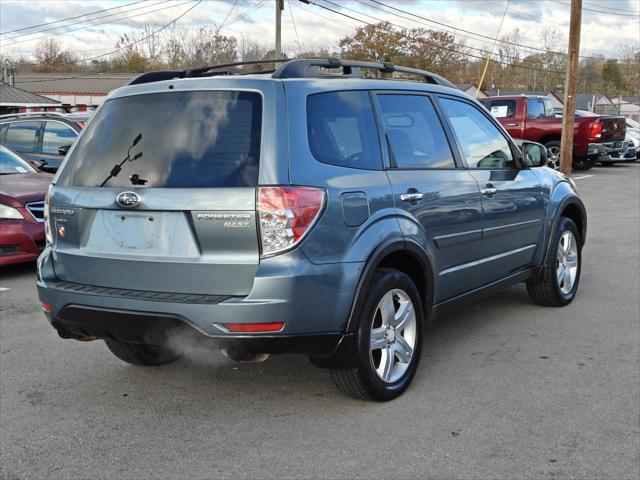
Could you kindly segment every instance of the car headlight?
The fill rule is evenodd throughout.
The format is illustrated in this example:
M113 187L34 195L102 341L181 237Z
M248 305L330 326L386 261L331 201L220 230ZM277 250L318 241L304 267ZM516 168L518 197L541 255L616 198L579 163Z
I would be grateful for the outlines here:
M12 207L6 205L0 204L0 219L24 219L23 215L16 209Z

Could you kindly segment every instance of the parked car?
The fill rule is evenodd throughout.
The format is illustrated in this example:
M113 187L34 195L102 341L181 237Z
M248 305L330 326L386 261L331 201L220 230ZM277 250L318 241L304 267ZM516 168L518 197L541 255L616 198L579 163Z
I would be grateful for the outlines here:
M627 129L626 131L627 135L626 139L635 150L636 159L640 159L640 123L630 118L626 118L626 125Z
M339 389L361 399L391 400L409 386L421 357L425 320L450 305L516 282L525 282L534 303L561 307L574 300L581 274L581 249L586 237L587 215L571 178L546 167L545 148L525 141L521 151L498 122L480 105L437 74L388 64L327 59L289 59L271 74L215 76L215 66L195 70L145 73L111 94L72 149L48 194L48 245L38 261L37 289L44 313L61 337L82 340L103 339L113 354L127 363L151 366L173 362L192 346L217 346L235 360L258 360L270 353L293 352L308 354L315 365L329 369ZM362 70L413 75L424 81L362 78Z
M70 119L65 114L48 113L20 114L0 117L0 144L4 144L16 152L24 159L30 162L34 162L35 166L47 172L55 173L69 148L75 141L83 126L86 121Z
M557 118L550 100L545 97L520 95L522 96L511 96L489 97L481 99L482 103L500 122L512 136L544 144L552 155L559 159L560 153L562 126L562 118ZM602 116L591 117L577 115L575 119L573 162L573 168L577 170L588 170L597 162L600 156L624 150L625 126L624 117Z
M31 261L35 260L44 247L45 243L44 216L44 197L54 175L38 171L12 151L4 145L0 145L0 266Z

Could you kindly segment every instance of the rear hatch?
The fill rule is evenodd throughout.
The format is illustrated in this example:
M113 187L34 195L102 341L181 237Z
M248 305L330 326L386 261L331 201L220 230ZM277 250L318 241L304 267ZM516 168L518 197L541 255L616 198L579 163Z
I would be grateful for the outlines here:
M108 100L94 117L74 148L57 181L50 204L50 222L54 243L54 268L58 279L81 284L135 290L180 293L246 295L250 291L259 261L259 243L255 215L256 191L260 154L262 119L262 97L258 92L238 91L179 91L127 96Z
M625 140L626 126L625 118L621 116L606 116L599 119L602 124L601 142L621 142Z

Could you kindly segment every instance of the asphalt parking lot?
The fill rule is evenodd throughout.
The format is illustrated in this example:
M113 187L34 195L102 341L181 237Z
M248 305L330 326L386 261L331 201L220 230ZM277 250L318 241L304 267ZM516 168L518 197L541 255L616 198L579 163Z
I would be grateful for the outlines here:
M213 352L198 352L175 364L153 369L130 366L116 359L101 342L62 341L44 319L36 296L33 265L0 270L0 479L48 478L361 478L640 479L640 314L639 309L640 243L640 163L595 169L574 175L589 212L589 237L584 252L581 286L574 304L562 309L536 307L529 300L524 286L517 286L440 318L429 326L420 369L411 388L401 398L386 404L359 402L338 394L327 372L314 368L303 356L276 356L261 364L236 364Z

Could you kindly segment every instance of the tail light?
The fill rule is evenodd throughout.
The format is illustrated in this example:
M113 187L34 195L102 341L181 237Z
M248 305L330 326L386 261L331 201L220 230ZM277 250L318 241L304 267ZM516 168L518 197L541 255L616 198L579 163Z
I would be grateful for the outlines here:
M325 193L323 189L308 187L258 187L257 209L258 213L263 256L269 256L292 248L300 242L313 225L321 213L325 200Z
M601 139L603 127L602 128L602 124L598 119L591 124L589 135L589 140L592 141L596 141Z
M236 323L226 323L222 324L229 332L238 333L266 332L276 332L282 330L284 323L282 322L272 322L270 323L250 323L246 324Z
M44 206L44 215L45 237L48 244L53 244L53 239L51 227L50 212L50 199L52 186L50 184L45 197Z

